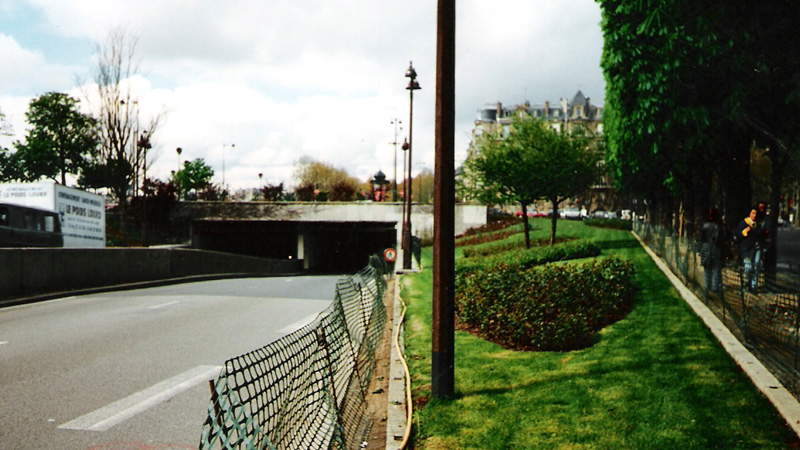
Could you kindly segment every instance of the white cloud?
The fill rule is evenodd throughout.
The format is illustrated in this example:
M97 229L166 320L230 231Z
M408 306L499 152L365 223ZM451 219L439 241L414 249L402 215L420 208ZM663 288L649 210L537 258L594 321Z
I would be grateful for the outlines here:
M61 55L72 67L64 67L51 61L53 36L102 42L112 27L122 26L138 38L137 57L141 61L136 95L144 114L169 113L154 141L159 154L150 172L163 180L178 166L177 146L183 149L181 160L203 158L217 171L216 181L221 183L223 144L236 144L225 148L225 179L233 187L256 187L261 172L263 182L292 184L293 165L302 156L309 156L345 169L362 180L381 170L390 177L394 176L393 118L403 120L400 143L408 133L409 99L404 72L412 59L423 89L414 94L414 172L433 167L434 143L436 4L428 0L397 2L346 0L331 3L320 0L235 0L221 3L209 0L143 0L139 2L72 0L8 0L3 7L16 11L33 7L37 13L19 17L36 17L38 22L15 29L30 33L49 32L20 46L14 34L0 35L0 55L17 61L12 71L2 71L0 91L0 109L19 118L33 95L51 90L71 90L76 73L91 74L90 49L74 49L75 55ZM603 80L598 66L601 46L599 6L592 0L510 0L499 4L476 0L465 0L458 4L456 155L464 156L476 110L488 103L540 102L571 96L580 88L597 103L602 103ZM398 170L402 170L402 151L398 151Z

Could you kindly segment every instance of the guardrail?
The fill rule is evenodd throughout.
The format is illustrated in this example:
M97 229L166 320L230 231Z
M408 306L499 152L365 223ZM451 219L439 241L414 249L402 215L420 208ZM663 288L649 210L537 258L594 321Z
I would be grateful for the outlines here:
M369 432L370 422L367 412L367 389L375 364L375 353L386 322L386 310L382 301L386 288L383 263L376 257L372 257L369 265L353 276L338 281L333 303L308 325L264 347L226 361L218 378L210 383L212 393L201 436L200 449L357 449Z

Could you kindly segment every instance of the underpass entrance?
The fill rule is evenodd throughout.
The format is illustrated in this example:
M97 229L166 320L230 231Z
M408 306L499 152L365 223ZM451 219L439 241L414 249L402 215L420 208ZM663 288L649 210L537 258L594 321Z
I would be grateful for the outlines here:
M364 267L370 255L382 255L386 248L397 248L397 222L333 222L241 220L205 220L193 220L191 232L193 248L274 259L301 259L305 270L314 273L354 273ZM389 263L389 270L394 270L393 263Z

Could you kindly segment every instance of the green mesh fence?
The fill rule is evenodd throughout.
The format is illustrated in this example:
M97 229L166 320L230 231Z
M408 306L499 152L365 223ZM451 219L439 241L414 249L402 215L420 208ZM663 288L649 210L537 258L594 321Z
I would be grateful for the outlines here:
M763 260L758 270L757 289L754 293L747 288L742 266L738 261L728 260L722 269L719 292L712 292L706 289L703 270L698 253L698 245L686 238L680 238L662 228L638 221L634 226L634 232L671 268L672 272L682 280L686 286L690 287L731 331L776 377L795 397L800 398L800 291L797 273L779 269L768 274L764 269Z
M385 288L384 267L378 258L372 258L369 265L355 275L338 281L333 303L308 325L264 347L228 360L212 387L212 394L201 436L200 449L296 449L301 450L358 448L368 434L370 421L367 413L366 392L375 364L375 355L386 321L386 310L383 303Z

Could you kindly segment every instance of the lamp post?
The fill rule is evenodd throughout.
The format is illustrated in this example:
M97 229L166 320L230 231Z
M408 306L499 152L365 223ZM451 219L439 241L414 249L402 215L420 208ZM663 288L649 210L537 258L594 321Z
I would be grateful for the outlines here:
M226 190L227 190L225 182L225 148L226 146L230 146L231 148L235 148L235 144L223 144L222 149L222 166L223 170L222 183L222 188Z
M182 149L181 147L177 147L176 150L176 152L178 156L178 171L182 170L181 169L181 157Z
M394 118L391 122L395 126L394 140L392 143L394 147L394 173L393 178L394 184L393 191L393 195L392 202L398 202L397 181L397 135L399 130L402 130L402 126L398 127L402 122L398 119Z
M152 148L147 130L144 130L141 134L137 142L137 147L141 150L143 158L143 166L142 164L143 172L142 188L143 200L143 215L142 238L143 244L147 247L147 230L148 226L147 201L147 181L146 177L147 165L146 159L147 151Z
M419 84L416 79L417 74L411 62L407 70L405 76L410 79L406 88L409 92L410 96L409 121L408 152L408 170L407 179L405 185L405 202L407 202L406 211L406 224L404 228L403 245L403 268L407 270L411 269L412 247L411 212L412 200L411 202L412 191L411 187L412 173L412 153L413 131L413 91L421 89Z

